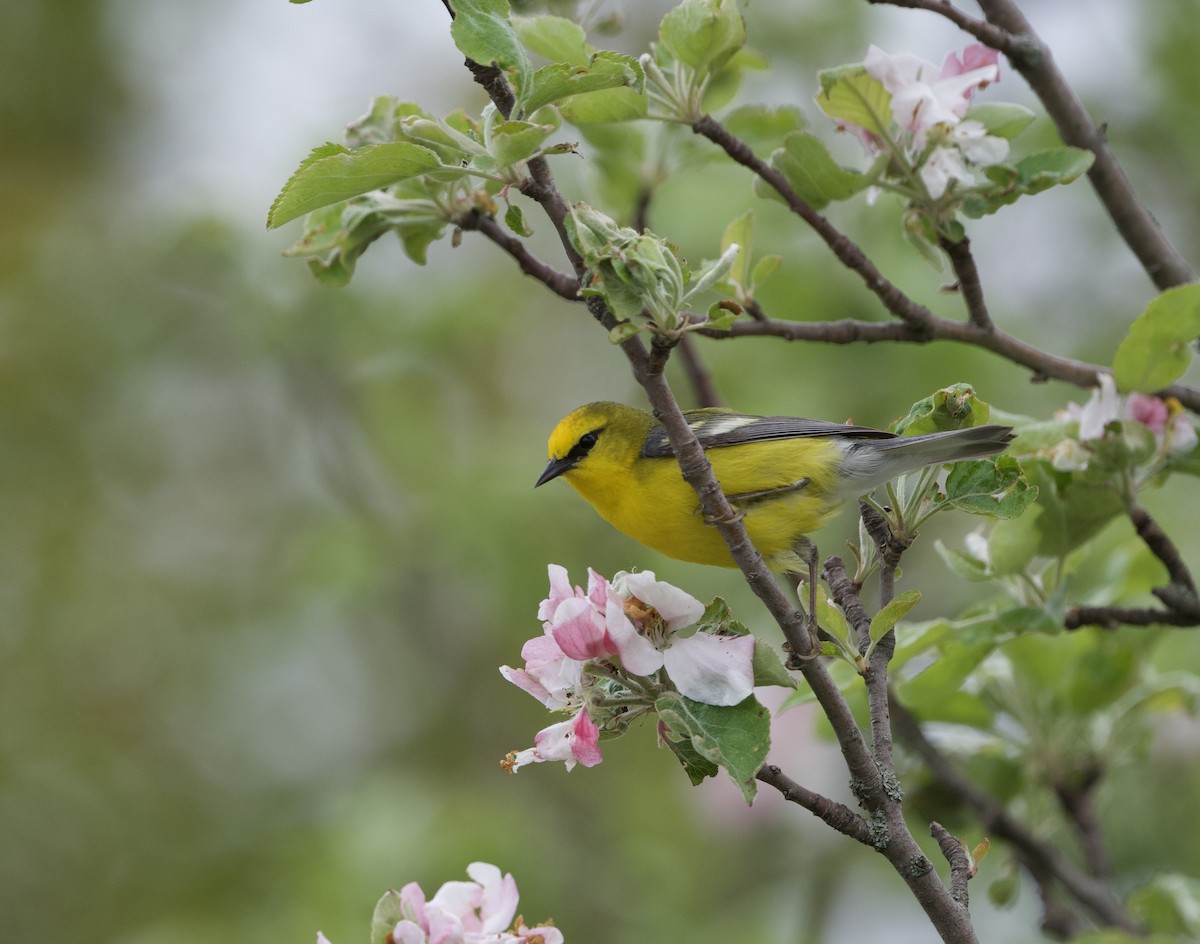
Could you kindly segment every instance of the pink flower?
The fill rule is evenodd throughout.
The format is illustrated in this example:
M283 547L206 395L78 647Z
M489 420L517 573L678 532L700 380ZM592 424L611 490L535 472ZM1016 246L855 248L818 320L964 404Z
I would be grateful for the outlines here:
M753 687L752 664L754 641L752 636L722 636L698 632L686 637L675 633L698 622L705 609L700 602L673 585L657 580L653 572L619 575L613 580L616 593L625 600L620 605L610 598L607 614L609 634L615 643L623 666L633 674L649 676L663 667L681 695L706 704L727 706L739 703L751 694ZM632 612L638 626L628 617Z
M1099 377L1098 387L1094 388L1087 403L1082 406L1071 402L1059 415L1066 418L1078 420L1078 439L1082 442L1102 438L1109 423L1119 420L1136 422L1148 428L1154 435L1158 448L1176 454L1190 452L1197 444L1198 440L1195 428L1185 412L1160 398L1137 392L1131 393L1123 400L1117 392L1115 383L1111 375L1101 373ZM1084 468L1086 463L1072 467Z
M551 589L549 597L540 604L538 614L543 619L546 632L552 635L564 654L569 658L581 661L610 655L616 652L611 639L607 637L605 611L609 590L607 580L589 568L588 592L570 585L567 571L559 565L550 564L549 571Z
M509 755L503 765L509 772L515 772L527 764L554 761L563 761L569 772L578 762L586 767L596 766L602 759L598 744L599 730L588 715L586 709L580 709L574 718L546 727L535 736L535 746Z
M555 710L575 707L582 703L585 685L583 677L583 662L569 658L564 654L553 636L547 634L528 640L524 645L521 653L526 662L525 669L514 669L506 665L499 668L502 676L539 700L550 710Z
M924 148L926 132L938 124L954 126L964 117L973 93L999 79L998 53L976 45L964 50L962 62L952 55L947 57L941 69L929 62L909 54L890 55L872 44L864 60L867 73L881 83L891 95L891 108L894 120L903 128L913 134L917 150Z
M1129 418L1147 427L1157 434L1165 431L1169 413L1167 405L1164 401L1157 397L1135 392L1127 396L1123 412Z
M503 874L493 865L477 862L468 866L467 872L472 881L454 881L444 884L428 902L418 883L408 883L398 893L403 917L390 932L390 938L398 944L518 944L523 941L532 944L538 932L542 933L542 944L562 944L562 934L551 926L528 928L519 917L513 924L519 898L518 889L511 874ZM317 944L329 944L323 934L318 933Z

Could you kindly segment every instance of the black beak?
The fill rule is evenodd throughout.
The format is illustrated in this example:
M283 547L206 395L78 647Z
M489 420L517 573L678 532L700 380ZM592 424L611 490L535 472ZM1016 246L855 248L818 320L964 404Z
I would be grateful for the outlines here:
M546 467L535 483L535 488L544 484L554 479L575 466L579 460L579 457L573 457L569 455L567 457L552 459Z

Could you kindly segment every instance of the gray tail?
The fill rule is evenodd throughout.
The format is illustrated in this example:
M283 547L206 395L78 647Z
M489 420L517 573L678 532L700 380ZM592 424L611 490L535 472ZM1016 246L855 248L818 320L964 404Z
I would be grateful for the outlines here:
M902 474L928 466L990 456L1002 452L1014 437L1011 427L993 424L908 437L900 436L892 438L855 441L849 446L843 462L842 473L844 485L840 490L851 496L860 495Z

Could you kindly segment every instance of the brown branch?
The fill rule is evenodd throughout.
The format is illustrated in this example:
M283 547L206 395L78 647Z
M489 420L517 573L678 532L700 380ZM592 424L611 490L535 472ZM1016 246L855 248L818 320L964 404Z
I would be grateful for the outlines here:
M962 842L937 821L930 824L930 834L938 843L940 849L951 868L950 894L953 899L965 908L969 905L968 881L975 875L975 868Z
M957 278L957 287L963 298L967 308L969 323L981 331L992 332L994 328L983 293L979 273L970 246L969 238L964 237L956 242L943 238L940 241L941 248L946 252Z
M718 340L745 337L770 337L838 344L869 343L888 341L915 343L943 340L967 344L985 349L1032 371L1034 380L1055 379L1087 389L1098 385L1100 374L1108 372L1105 368L1048 353L1001 330L983 330L974 325L933 316L921 330L915 330L908 323L872 322L845 319L835 321L799 322L763 317L753 320L736 322L727 330L701 329L699 333ZM1173 396L1192 411L1200 414L1200 389L1177 383L1164 388L1162 396Z
M902 742L921 758L939 783L972 807L988 833L1009 843L1020 861L1035 875L1050 876L1101 924L1139 934L1143 931L1123 909L1106 884L1081 871L1061 851L1036 837L1022 824L1010 817L999 801L967 778L925 735L916 719L905 707L893 698L892 715L895 732Z
M1114 629L1123 624L1137 626L1169 625L1187 627L1200 625L1200 600L1194 580L1177 547L1144 508L1133 504L1128 513L1137 534L1151 551L1166 567L1171 582L1166 586L1153 588L1150 592L1163 603L1165 608L1100 606L1077 606L1067 609L1064 618L1065 628L1072 629L1093 625Z
M872 835L867 823L862 816L844 805L806 788L782 773L778 766L764 765L755 776L759 781L778 790L785 801L796 803L816 816L835 830L867 846L873 845Z
M692 125L693 132L711 140L736 162L748 168L778 192L792 211L804 219L846 267L857 273L888 310L919 332L924 332L928 323L934 316L930 310L912 300L884 276L858 245L843 234L796 193L781 173L754 154L751 148L709 115L704 115Z
M478 231L515 259L522 272L542 283L560 297L572 301L582 301L579 295L580 283L578 279L559 271L531 254L524 242L502 229L493 216L474 210L457 221L461 229Z

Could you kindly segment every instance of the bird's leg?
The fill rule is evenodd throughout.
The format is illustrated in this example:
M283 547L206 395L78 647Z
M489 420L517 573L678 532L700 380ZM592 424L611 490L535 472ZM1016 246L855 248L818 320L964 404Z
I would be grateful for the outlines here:
M815 653L819 653L821 644L818 635L818 628L816 614L818 549L814 543L806 537L802 536L795 543L794 550L799 557L804 560L807 566L808 600L808 629L811 644Z

